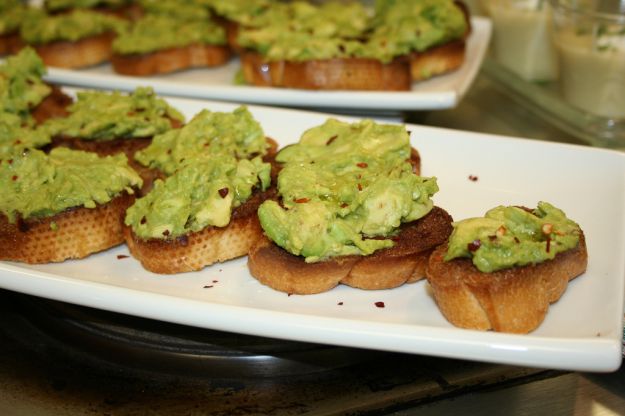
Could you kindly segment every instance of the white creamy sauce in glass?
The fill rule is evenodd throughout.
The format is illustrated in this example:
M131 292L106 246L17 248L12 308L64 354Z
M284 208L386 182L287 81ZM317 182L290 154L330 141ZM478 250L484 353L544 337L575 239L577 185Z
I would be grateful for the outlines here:
M556 38L556 43L560 59L562 93L566 101L579 108L596 115L614 119L625 119L625 34L611 33L603 36L591 33L577 33L571 29L561 31Z
M493 45L496 60L504 66L526 80L533 81L547 81L556 79L558 74L557 59L552 40L552 33L551 10L546 1L532 0L514 0L510 1L490 0L488 10L492 19L494 28Z

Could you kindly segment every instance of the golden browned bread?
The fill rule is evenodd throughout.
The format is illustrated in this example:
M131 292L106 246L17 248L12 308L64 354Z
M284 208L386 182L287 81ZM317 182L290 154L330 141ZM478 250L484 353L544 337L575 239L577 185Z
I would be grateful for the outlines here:
M224 64L230 59L231 51L227 46L194 44L183 47L171 48L144 54L133 54L129 55L117 54L113 54L111 58L111 62L115 72L126 75L141 76L168 73L195 67L211 67Z
M100 205L92 209L81 207L73 208L53 216L42 219L19 220L15 223L10 223L5 215L0 215L0 260L16 261L34 264L39 263L59 262L69 259L79 259L120 244L124 241L122 229L123 220L126 210L134 201L134 196L124 193L105 204Z
M455 326L472 329L519 333L527 333L538 327L544 319L550 304L558 300L567 288L568 281L585 272L587 265L587 251L583 233L577 247L559 254L552 260L532 265L511 268L489 273L480 272L472 263L470 259L454 259L448 262L443 261L447 248L446 244L439 247L431 255L427 270L427 278L438 306L447 320Z
M401 226L399 234L393 238L395 245L390 248L380 250L368 256L346 256L315 263L306 263L303 257L292 255L263 236L254 246L249 254L248 265L251 274L263 284L280 291L295 294L312 294L319 293L332 289L340 283L363 289L389 289L424 278L427 260L435 247L446 241L452 230L452 217L440 207L434 207L430 213L421 219Z
M51 118L60 117L64 117L68 115L67 107L73 102L71 97L63 93L58 86L51 85L52 91L45 99L30 111L37 124L41 124Z
M130 227L124 227L126 242L131 254L140 261L144 268L155 273L170 274L200 270L206 266L246 255L250 249L262 235L262 231L256 212L260 204L275 193L272 189L265 192L257 192L246 202L233 210L230 223L224 227L208 227L198 232L191 233L182 237L167 239L142 239L137 237Z
M267 62L258 52L244 51L241 55L241 64L244 77L249 84L257 86L267 86L321 90L382 90L403 91L410 90L411 86L409 63L407 59L397 59L386 65L376 59L356 58L342 58L323 60L313 60L300 62L290 61L277 61Z
M465 40L461 39L431 48L424 52L414 52L409 55L412 80L417 81L421 81L456 70L462 65L465 59Z
M85 38L74 42L68 41L60 41L39 45L32 45L46 66L66 68L82 68L99 64L109 60L111 56L111 45L115 35L111 32L107 32L101 34Z

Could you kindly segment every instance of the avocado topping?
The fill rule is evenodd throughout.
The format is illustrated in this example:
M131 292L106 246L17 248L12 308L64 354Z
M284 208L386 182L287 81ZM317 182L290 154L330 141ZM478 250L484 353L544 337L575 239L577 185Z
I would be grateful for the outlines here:
M32 48L28 47L21 50L18 54L8 57L6 61L0 68L0 112L5 112L17 115L24 119L28 117L30 109L39 104L44 98L50 94L51 88L42 81L42 76L46 73L46 69L42 61Z
M30 44L44 44L59 41L67 41L74 42L89 37L101 34L107 32L120 32L128 23L122 19L109 15L86 9L76 9L67 13L55 15L47 15L42 11L35 13L29 13L22 23L20 30L20 34L24 41Z
M195 158L164 181L160 180L155 181L154 188L144 197L138 200L128 209L124 224L132 227L135 234L141 239L169 239L183 236L191 232L197 232L209 226L223 227L229 224L232 210L246 201L256 187L264 191L270 185L270 164L263 163L259 156L251 160L245 159L238 160L232 155L223 155L219 157L201 156Z
M131 27L115 39L112 45L113 51L120 54L143 54L165 49L188 46L193 44L214 45L223 45L226 41L225 30L217 24L212 22L206 17L202 19L183 19L169 15L147 15L139 20Z
M411 151L408 133L403 126L378 124L371 120L350 124L330 118L322 125L306 131L299 142L282 150L275 159L284 165L278 177L278 191L282 202L266 201L259 208L259 217L262 227L269 238L292 254L304 256L307 262L314 262L337 256L370 254L377 250L393 246L392 238L401 223L414 221L426 215L433 207L431 196L438 191L435 178L424 178L413 173L412 165L408 161Z
M17 31L21 22L28 10L28 8L18 0L4 0L0 2L0 35L10 34Z
M141 187L142 179L128 166L126 157L122 154L100 158L96 154L62 148L55 148L47 155L38 149L26 150L0 162L0 188L4 191L0 192L0 211L13 223L20 217L24 219L46 217L51 216L73 207L95 208L97 204L104 204L123 192L133 193L133 187Z
M581 232L579 225L567 218L563 211L546 202L539 202L537 208L531 211L515 206L499 206L488 211L484 217L470 218L454 223L454 230L450 237L448 250L444 260L448 261L457 258L470 258L478 270L487 273L513 267L534 264L553 259L558 254L574 248L578 245Z
M127 95L116 92L85 91L77 93L77 100L68 107L69 117L50 119L43 124L53 137L60 135L67 137L89 140L111 140L119 138L149 137L170 130L172 120L184 121L184 116L162 99L156 96L151 88L142 87Z
M45 129L39 128L35 129L23 126L21 118L19 116L9 113L4 113L0 112L0 159L8 158L9 156L20 153L25 149L35 148L44 146L50 143L50 137Z
M51 11L55 11L78 8L108 7L113 8L118 8L130 3L130 0L45 0L45 8Z
M343 3L331 2L318 6L297 2L273 8L255 18L264 24L251 24L241 30L237 40L242 46L256 50L270 61L284 60L297 61L354 57L374 59L387 63L398 57L415 51L419 52L440 44L463 37L468 27L462 10L450 0L386 0L377 2L373 18L360 3Z
M136 153L135 158L142 165L158 169L167 175L171 175L182 165L195 156L205 154L216 156L221 155L231 155L241 159L265 155L267 151L267 142L263 131L260 125L245 106L240 106L231 113L219 112L201 111L186 125L180 129L172 130L154 137L151 144L146 148Z

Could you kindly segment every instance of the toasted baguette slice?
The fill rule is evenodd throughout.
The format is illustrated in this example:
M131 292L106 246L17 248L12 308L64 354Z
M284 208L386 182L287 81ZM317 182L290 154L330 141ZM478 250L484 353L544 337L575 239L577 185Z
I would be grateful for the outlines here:
M88 37L74 42L66 41L60 41L39 45L32 45L46 66L66 68L82 68L96 65L109 60L111 56L111 45L115 35L111 31L97 35Z
M182 237L171 239L142 239L136 236L130 227L124 226L125 239L131 254L140 261L144 268L152 272L162 274L172 274L199 270L209 265L243 256L247 254L252 246L262 237L262 230L256 212L260 204L275 193L272 189L265 192L256 192L243 204L233 210L230 223L224 227L208 227L198 232L192 233Z
M167 49L145 54L130 54L132 55L112 54L111 61L114 71L120 74L135 76L144 76L158 74L169 73L195 67L211 67L224 64L230 59L231 51L227 46L194 44L189 46Z
M80 259L92 254L121 244L124 240L122 229L123 219L127 208L134 203L135 196L124 193L108 202L92 209L81 207L71 209L47 218L22 221L13 224L9 222L6 216L0 214L0 260L17 261L33 264L55 262L59 262L69 259Z
M68 115L67 107L73 102L71 97L63 93L58 86L51 85L52 91L44 100L31 110L31 113L37 124L41 124L51 118L60 117L64 117Z
M424 278L427 261L434 248L446 241L452 230L452 218L446 211L435 206L428 215L416 221L402 225L399 234L393 238L395 245L391 248L380 250L368 256L346 256L315 263L306 263L303 257L292 255L263 236L251 250L248 259L248 266L252 275L263 284L280 291L292 294L314 294L330 290L340 283L362 289L387 289L414 282Z
M244 77L247 82L256 86L268 86L320 90L384 90L403 91L410 90L411 86L409 63L407 59L398 59L386 65L376 59L352 58L302 61L304 62L286 61L279 61L267 62L258 52L244 51L241 55L241 64Z
M466 47L464 39L458 40L434 47L424 52L414 52L410 54L410 70L413 81L421 81L456 70L462 65L465 59L465 51Z
M455 259L446 262L442 261L447 251L447 244L441 246L433 252L428 264L427 275L435 300L446 319L455 326L472 329L517 333L527 333L537 328L545 318L550 303L557 301L565 291L570 280L585 272L587 265L587 250L583 233L576 248L557 254L554 259L533 265L511 268L489 273L480 272L472 263L470 259Z

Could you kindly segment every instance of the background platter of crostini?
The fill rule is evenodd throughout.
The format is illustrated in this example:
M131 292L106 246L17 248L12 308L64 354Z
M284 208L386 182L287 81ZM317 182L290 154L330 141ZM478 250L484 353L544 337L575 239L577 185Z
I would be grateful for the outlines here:
M437 176L440 190L433 200L457 219L478 215L499 204L534 206L543 199L561 208L584 229L588 243L589 261L587 272L571 282L563 297L551 307L543 324L529 336L465 330L452 327L442 316L433 300L427 282L422 281L390 290L364 291L342 286L322 294L307 296L288 295L261 285L248 272L245 258L214 265L198 272L164 276L148 273L122 246L80 260L46 265L34 265L0 262L0 287L32 295L138 316L199 327L292 340L527 366L588 371L612 371L620 366L625 268L625 154L607 150L408 125L413 145L421 152L423 176ZM266 133L282 146L297 141L302 132L325 121L327 114L254 106L249 109L260 122ZM173 97L169 102L190 117L205 108L214 111L231 111L237 105Z
M316 91L235 85L235 76L240 67L238 58L234 58L224 66L213 68L201 68L182 71L170 74L148 77L138 77L124 76L116 74L109 63L79 70L49 68L45 79L54 83L82 87L127 90L132 90L138 86L150 84L159 94L198 98L300 107L322 107L326 108L388 111L454 108L462 98L475 78L486 53L491 35L491 24L489 19L477 16L471 19L472 31L467 41L466 58L464 64L456 71L426 81L413 83L412 90L405 92L326 91Z

